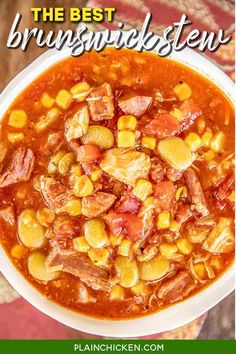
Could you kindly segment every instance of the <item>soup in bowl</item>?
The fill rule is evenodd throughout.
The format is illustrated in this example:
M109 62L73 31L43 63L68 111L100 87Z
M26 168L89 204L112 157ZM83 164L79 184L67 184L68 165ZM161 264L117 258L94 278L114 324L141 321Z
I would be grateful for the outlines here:
M158 319L170 310L214 286L232 267L234 247L234 109L229 99L220 88L195 71L173 60L160 58L154 54L109 48L100 53L92 52L77 58L67 57L44 70L19 94L7 109L1 120L0 187L0 242L14 266L34 288L44 295L51 312L39 307L51 316L55 305L58 312L65 310L72 323L61 316L53 316L76 328L98 334L115 335L108 328L99 330L91 329L89 323L110 323L116 327L119 320L143 321L139 317ZM129 335L151 333L158 330L152 323L152 328L131 330ZM12 277L4 262L2 270L11 282ZM174 327L168 323L162 325L163 330ZM84 322L75 325L77 315ZM117 335L124 335L121 324ZM25 296L35 304L31 296Z

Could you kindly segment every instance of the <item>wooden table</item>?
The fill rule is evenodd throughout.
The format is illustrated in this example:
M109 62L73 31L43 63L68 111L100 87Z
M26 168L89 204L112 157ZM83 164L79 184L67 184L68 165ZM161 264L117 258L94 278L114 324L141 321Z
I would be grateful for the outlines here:
M31 28L36 26L29 8L39 6L39 2L36 0L13 0L15 1L0 0L0 11L1 15L0 30L0 56L1 60L0 71L0 75L1 79L0 84L0 91L4 88L7 83L22 69L35 59L38 55L42 54L43 50L39 48L32 42L25 53L18 49L8 49L6 46L6 42L10 29L12 23L16 13L20 12L23 16L20 27L20 29L27 27ZM199 338L204 339L219 339L234 338L234 295L232 294L225 299L211 310L209 312ZM40 6L43 7L55 6L60 7L77 7L84 6L87 2L84 0L72 0L68 1L58 0L40 0ZM52 30L75 28L75 26L67 23L53 24L46 23L42 27L45 31Z

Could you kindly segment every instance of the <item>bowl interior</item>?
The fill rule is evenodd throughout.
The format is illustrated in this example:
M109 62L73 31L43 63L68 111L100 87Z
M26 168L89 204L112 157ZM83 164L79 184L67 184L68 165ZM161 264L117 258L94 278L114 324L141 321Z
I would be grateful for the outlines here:
M0 247L0 269L4 275L12 285L24 298L41 311L66 325L81 331L104 336L117 337L131 337L147 335L167 331L185 324L191 321L205 312L221 300L233 290L234 286L234 278L233 265L217 280L211 285L197 294L184 301L162 311L147 316L129 320L114 321L97 319L85 316L74 312L48 300L44 297L35 289L28 282L15 268L1 246ZM70 55L70 49L65 47L62 51L50 50L43 54L14 78L4 90L0 96L0 117L2 117L9 106L21 91L43 72L52 65ZM186 49L180 52L173 52L170 58L187 66L195 70L219 86L232 102L234 101L234 86L232 81L217 67L201 55L189 49Z

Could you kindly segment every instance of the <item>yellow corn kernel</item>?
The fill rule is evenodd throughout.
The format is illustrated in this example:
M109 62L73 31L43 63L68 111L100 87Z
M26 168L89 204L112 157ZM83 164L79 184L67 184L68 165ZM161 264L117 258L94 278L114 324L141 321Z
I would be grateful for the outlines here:
M70 171L72 175L76 176L78 177L82 175L82 169L80 165L78 164L73 164L71 167Z
M78 251L79 252L87 253L90 248L89 244L88 243L85 238L86 237L77 237L73 239L73 245L74 249Z
M204 131L206 127L206 122L204 118L203 117L199 117L201 118L198 118L197 123L197 127L199 134L202 134Z
M144 297L149 295L151 293L151 289L150 286L146 285L143 281L139 280L137 284L133 287L131 288L131 292L135 295L137 296L140 295Z
M183 119L183 113L180 109L176 108L175 108L169 113L177 119L177 120L181 122Z
M54 213L51 209L47 208L43 208L36 211L36 217L39 223L43 226L47 227L53 222L55 218L55 214Z
M105 245L103 246L111 246L110 240L111 239L107 238L107 241Z
M73 96L78 94L83 93L89 90L90 89L90 85L86 82L81 82L73 86L70 90L70 92L71 92Z
M206 278L206 271L205 267L203 263L198 263L193 265L194 269L197 274L199 278L203 279Z
M110 238L110 244L113 246L119 246L121 244L122 240L122 235L116 235L118 236L114 235L110 235L109 240Z
M107 249L103 248L98 248L100 249L91 249L88 251L88 255L89 257L96 266L102 266L106 264L109 257L109 251Z
M101 67L98 65L94 64L92 68L93 73L97 74L97 75L101 73Z
M182 186L178 188L175 194L175 198L177 202L179 200L181 196L187 196L187 190L185 186Z
M109 79L114 80L114 81L118 79L116 78L118 78L116 73L112 72L109 72L107 75Z
M81 215L82 211L82 209L81 200L78 198L70 198L63 207L63 211L64 211L70 215L72 216L76 216Z
M140 249L142 245L142 242L140 241L136 241L133 245L133 252L135 253L139 252Z
M38 132L41 132L45 130L46 129L58 119L60 115L60 112L58 108L51 108L47 113L47 114L40 117L38 122L36 123L35 127Z
M163 243L161 245L160 243L159 249L162 256L168 257L176 253L178 250L177 246L173 244Z
M231 191L233 192L229 195L228 199L233 203L235 202L235 191Z
M23 245L19 244L17 244L13 246L10 251L11 256L19 260L23 258L26 253L26 249Z
M123 75L127 74L130 69L130 66L126 65L122 63L121 66L121 71Z
M68 152L70 153L66 153L59 161L58 166L58 172L62 175L66 175L69 171L72 164L75 158L73 153L72 152Z
M54 174L56 173L58 169L58 165L60 161L62 158L66 153L65 151L61 151L59 152L50 159L48 166L48 173L50 174Z
M27 119L27 115L25 111L20 109L14 109L16 110L12 110L10 113L8 124L10 126L17 128L22 128L26 125Z
M111 216L114 215L114 212L110 211L112 212L108 212L107 214L103 215L103 217L102 218L106 221L104 222L108 222L109 224Z
M145 179L138 179L133 190L133 194L137 197L143 201L151 194L153 189L152 184L151 182Z
M70 90L71 94L72 94L74 99L75 99L79 102L84 102L88 94L90 89L90 85L88 83L84 82L81 82L73 86Z
M219 272L221 270L222 266L221 260L220 257L216 256L212 256L210 259L210 266L214 268L215 270Z
M85 197L91 194L92 194L93 190L94 189L93 184L87 175L83 175L81 176L76 178L76 180L74 186L74 194L77 196L81 197Z
M160 229L165 229L170 227L170 212L168 211L162 211L158 216L157 224L157 228Z
M21 141L24 140L25 135L22 133L8 133L7 136L8 141L11 143L13 143L13 144Z
M199 135L195 133L190 133L186 136L185 141L190 147L191 151L196 151L199 147L200 149L200 147L202 143L201 139Z
M180 230L181 224L180 224L176 221L175 220L171 220L169 230L170 228L170 231L174 232L178 232Z
M183 82L175 86L173 90L180 101L182 101L186 100L191 97L192 93L192 91L188 84Z
M127 130L122 130L124 131L119 131L117 135L117 144L119 148L124 147L130 147L134 148L135 146L135 133Z
M36 175L33 179L33 185L34 189L40 192L41 191L40 182L40 175Z
M153 150L155 149L157 141L155 138L149 137L143 137L141 141L142 146L150 149Z
M110 64L110 69L115 70L119 70L122 64L120 63L122 62L119 62L113 61L111 65Z
M68 91L63 89L59 91L56 97L56 101L57 105L64 109L68 109L71 103L72 99L72 94Z
M78 176L79 178L83 173L81 166L78 164L73 164L71 167L70 172L71 176L70 174L70 182L74 184Z
M214 153L220 153L224 151L225 144L226 140L225 134L224 133L220 131L221 132L216 132L210 141L210 147Z
M111 290L109 298L112 301L121 301L125 299L125 292L124 288L119 285L115 285Z
M51 97L51 96L46 93L44 93L41 98L41 103L44 107L49 108L51 108L53 105L55 101L55 99Z
M16 197L19 199L25 199L27 195L27 189L23 186L19 187L18 188L18 189L16 193Z
M207 131L201 136L202 144L204 147L208 147L210 146L210 142L213 136L212 132L211 131Z
M127 239L123 239L118 249L118 255L124 256L128 256L127 257L130 255L132 245L132 241Z
M118 120L117 127L118 125L118 130L129 130L133 131L135 130L137 125L137 121L135 117L136 116L130 115L122 115Z
M193 248L191 244L188 240L184 238L179 238L181 239L178 239L176 243L178 248L181 253L185 255L189 255L192 252Z
M143 58L139 56L141 55L134 57L134 62L137 64L142 64L140 65L146 64L146 60Z
M154 208L155 206L155 198L152 196L148 197L144 200L144 201L143 203L145 207L150 207Z
M204 156L204 160L207 162L209 162L214 159L216 155L212 150L208 150L203 156Z
M97 168L96 170L91 173L90 178L93 182L95 182L101 177L102 171L100 168Z

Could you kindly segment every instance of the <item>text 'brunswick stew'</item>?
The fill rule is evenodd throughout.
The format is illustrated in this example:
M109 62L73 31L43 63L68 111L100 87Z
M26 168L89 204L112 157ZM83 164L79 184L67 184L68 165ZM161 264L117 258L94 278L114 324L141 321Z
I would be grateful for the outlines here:
M161 309L187 298L210 284L227 269L233 260L234 238L233 226L234 218L234 113L232 105L225 96L216 86L188 68L167 59L161 59L149 53L139 54L133 51L108 49L101 53L92 52L79 58L69 58L52 67L37 79L19 95L4 117L1 125L0 164L0 239L18 270L38 289L47 297L65 306L93 316L119 319L147 314Z

